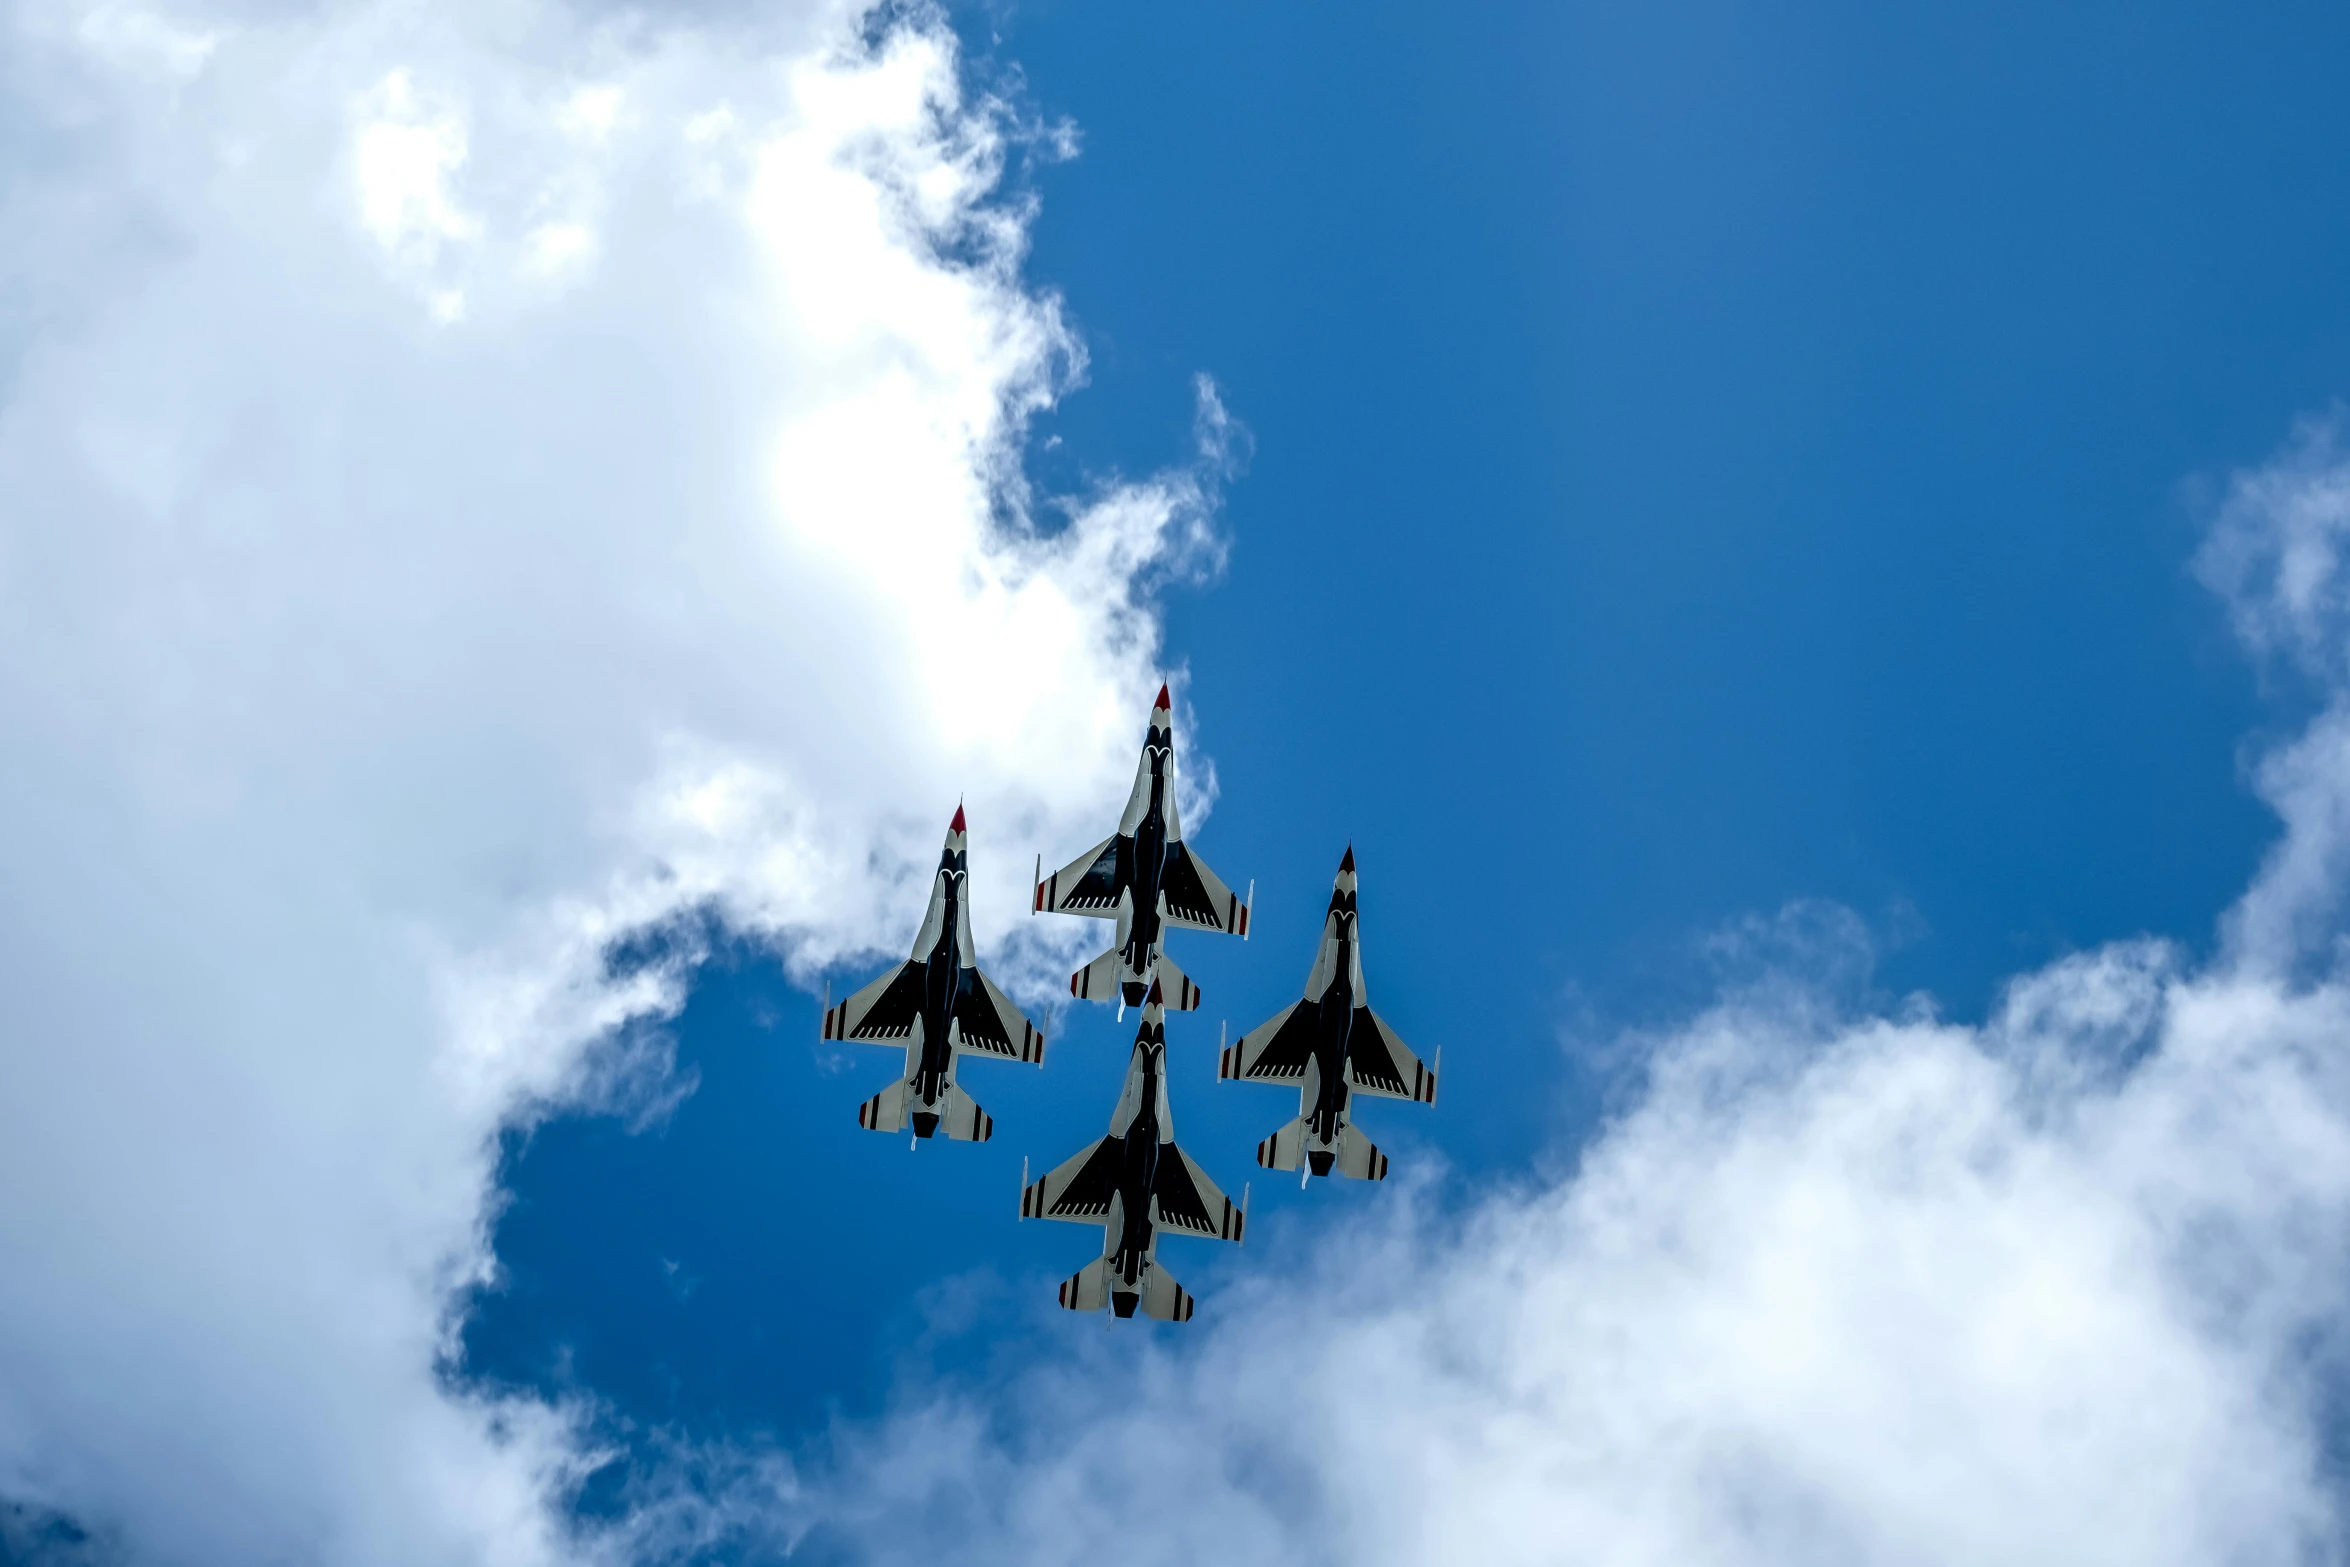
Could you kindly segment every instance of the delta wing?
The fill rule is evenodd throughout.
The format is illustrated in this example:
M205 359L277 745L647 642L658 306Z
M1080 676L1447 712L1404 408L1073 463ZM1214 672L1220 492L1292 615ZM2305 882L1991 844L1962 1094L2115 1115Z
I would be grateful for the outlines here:
M1161 1152L1154 1185L1158 1223L1164 1227L1207 1237L1240 1242L1246 1213L1226 1196L1187 1153L1171 1145Z
M1119 1137L1105 1137L1027 1187L1022 1194L1021 1218L1054 1219L1099 1224L1105 1221L1118 1186L1123 1145Z
M1121 886L1132 881L1130 876L1121 875L1123 857L1131 853L1130 840L1114 835L1036 885L1034 896L1034 912L1059 912L1114 919Z
M955 1014L960 1034L960 1049L1033 1064L1043 1063L1046 1035L1032 1024L984 973L973 970L976 983L964 997Z
M1437 1077L1367 1005L1356 1009L1349 1034L1348 1066L1352 1084L1357 1091L1374 1096L1410 1100L1433 1105L1437 1090Z
M918 1020L923 998L924 966L909 961L877 979L824 1014L821 1037L826 1040L893 1042L908 1039Z
M1213 872L1186 843L1177 842L1170 844L1161 887L1166 921L1191 928L1246 936L1250 909Z
M1315 1010L1302 1000L1248 1034L1219 1057L1219 1078L1263 1082L1294 1083L1304 1080L1315 1042Z

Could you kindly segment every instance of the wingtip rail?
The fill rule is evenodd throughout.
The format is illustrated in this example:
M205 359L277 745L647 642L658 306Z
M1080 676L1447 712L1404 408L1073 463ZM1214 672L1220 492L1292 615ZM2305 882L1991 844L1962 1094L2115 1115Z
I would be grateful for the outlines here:
M1021 1176L1021 1195L1019 1207L1019 1220L1025 1220L1028 1216L1028 1195L1030 1160L1024 1155Z
M1442 1056L1442 1044L1435 1051L1431 1065L1425 1102L1432 1106L1436 1101L1441 1074Z
M1248 941L1250 932L1254 897L1254 879L1249 882L1248 892L1239 912L1240 933L1244 942Z
M1244 1184L1243 1202L1239 1205L1232 1204L1228 1196L1222 1197L1222 1216L1218 1232L1219 1238L1237 1244L1242 1243L1246 1222L1247 1188Z
M1041 851L1036 856L1032 882L1033 893L1031 915L1041 911L1044 900L1044 884L1041 869Z
M1244 1191L1241 1209L1241 1222L1238 1233L1235 1237L1235 1245L1245 1245L1245 1235L1251 1188L1251 1183L1244 1182Z

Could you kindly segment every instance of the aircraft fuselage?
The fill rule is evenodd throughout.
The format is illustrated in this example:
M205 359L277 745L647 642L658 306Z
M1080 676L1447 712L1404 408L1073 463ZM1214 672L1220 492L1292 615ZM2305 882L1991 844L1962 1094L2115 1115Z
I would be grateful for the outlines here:
M1350 1098L1347 1062L1351 1031L1356 1013L1356 998L1352 981L1354 932L1351 914L1339 919L1333 976L1317 1004L1314 1055L1318 1084L1308 1123L1311 1136L1326 1146L1335 1142Z
M973 970L962 962L960 894L964 879L963 873L951 867L942 867L939 892L942 902L939 936L924 961L920 1052L910 1076L914 1097L925 1108L914 1112L917 1135L928 1136L938 1118L934 1110L954 1074L953 1030L958 1010L975 983Z
M1141 1068L1140 1093L1136 1112L1123 1134L1116 1207L1118 1223L1109 1236L1113 1294L1130 1297L1114 1303L1120 1316L1131 1315L1133 1295L1139 1291L1145 1269L1151 1264L1155 1244L1154 1193L1164 1136L1157 1111L1163 1056L1163 1047L1148 1052Z
M1148 804L1132 835L1131 846L1132 863L1126 867L1126 880L1132 894L1129 922L1122 951L1128 972L1147 974L1150 970L1150 954L1161 937L1160 901L1167 851L1167 831L1165 805L1171 747L1148 746L1145 753L1151 769Z

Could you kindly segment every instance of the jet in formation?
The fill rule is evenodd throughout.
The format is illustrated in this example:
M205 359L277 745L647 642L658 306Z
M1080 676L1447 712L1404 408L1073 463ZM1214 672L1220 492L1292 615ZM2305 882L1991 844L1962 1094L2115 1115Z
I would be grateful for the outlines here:
M966 821L959 805L946 837L925 917L916 937L910 960L824 1013L823 1039L905 1046L905 1067L901 1079L860 1106L858 1124L872 1130L895 1134L911 1120L913 1137L927 1139L940 1132L955 1140L986 1141L992 1133L993 1119L954 1082L959 1057L970 1053L1041 1065L1047 1039L976 966L969 911Z
M1150 718L1133 790L1115 834L1035 886L1033 912L1062 912L1116 920L1116 945L1070 978L1073 996L1107 1001L1115 991L1122 1007L1142 1004L1154 981L1159 982L1167 1007L1188 1011L1200 1005L1200 990L1163 953L1164 929L1170 925L1247 936L1249 903L1232 892L1183 841L1173 791L1174 754L1169 690L1162 684Z
M1075 1311L1098 1311L1106 1305L1121 1319L1136 1314L1178 1323L1192 1318L1195 1301L1156 1260L1162 1230L1241 1242L1246 1222L1245 1200L1237 1207L1174 1141L1167 1087L1164 995L1158 982L1147 993L1124 1084L1106 1136L1032 1184L1023 1181L1020 1216L1099 1225L1104 1231L1103 1254L1059 1287L1060 1304Z
M1196 1009L1201 992L1164 953L1165 932L1178 926L1248 937L1251 900L1235 896L1183 840L1172 788L1174 765L1170 694L1164 684L1154 704L1132 793L1114 834L1059 872L1036 880L1032 909L1116 920L1116 944L1070 978L1072 995L1142 1007L1141 1021L1108 1135L1032 1184L1023 1168L1020 1216L1100 1225L1103 1254L1058 1288L1067 1308L1184 1322L1193 1316L1194 1300L1158 1263L1158 1242L1166 1231L1240 1242L1246 1224L1246 1194L1238 1208L1174 1141L1167 1085L1166 1011ZM822 1038L903 1046L902 1076L858 1108L859 1125L877 1131L985 1142L994 1122L955 1082L958 1061L971 1053L1042 1065L1046 1038L976 966L970 916L966 822L959 806L949 830L910 960L823 1013ZM1362 967L1352 847L1341 863L1303 998L1219 1053L1218 1078L1298 1087L1299 1115L1258 1144L1257 1163L1276 1170L1383 1180L1389 1161L1351 1122L1356 1094L1435 1103L1438 1067L1426 1066L1369 1006Z
M1342 1175L1376 1181L1387 1174L1388 1160L1351 1122L1351 1098L1356 1093L1434 1104L1438 1078L1368 1005L1361 961L1354 855L1350 845L1337 874L1318 950L1301 999L1219 1053L1219 1079L1298 1085L1301 1114L1258 1144L1257 1162L1284 1172L1304 1164L1311 1176Z

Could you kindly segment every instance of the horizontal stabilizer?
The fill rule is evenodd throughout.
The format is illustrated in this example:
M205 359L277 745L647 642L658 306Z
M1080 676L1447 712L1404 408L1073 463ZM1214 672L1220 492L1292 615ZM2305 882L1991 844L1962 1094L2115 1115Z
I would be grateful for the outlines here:
M1144 1282L1140 1304L1142 1311L1148 1316L1161 1321L1180 1322L1191 1320L1196 1301L1161 1267L1154 1264Z
M1284 1171L1296 1170L1301 1162L1306 1135L1306 1123L1302 1117L1289 1122L1259 1144L1256 1155L1257 1163L1265 1168Z
M966 1092L949 1082L942 1097L936 1131L954 1140L985 1142L992 1136L993 1120Z
M1352 1125L1341 1126L1335 1162L1337 1173L1357 1179L1383 1180L1388 1170L1388 1158Z
M1121 982L1121 964L1119 951L1113 948L1073 974L1070 983L1071 994L1079 999L1094 1000L1108 1000L1118 996Z
M1201 1004L1202 994L1198 986L1161 951L1156 961L1155 974L1162 988L1164 1005L1170 1011L1195 1011Z
M1074 1311L1099 1311L1108 1304L1109 1268L1107 1258L1098 1258L1059 1286L1058 1296L1061 1306Z
M858 1110L858 1124L867 1130L894 1133L904 1129L906 1102L909 1096L908 1086L902 1081L891 1085L864 1103Z
M1070 983L1071 994L1080 999L1107 1001L1122 1000L1128 1005L1143 1005L1148 987L1155 977L1161 988L1163 1006L1170 1011L1197 1010L1203 996L1198 986L1162 952L1157 953L1148 972L1135 972L1126 967L1120 948L1112 948L1072 975Z

